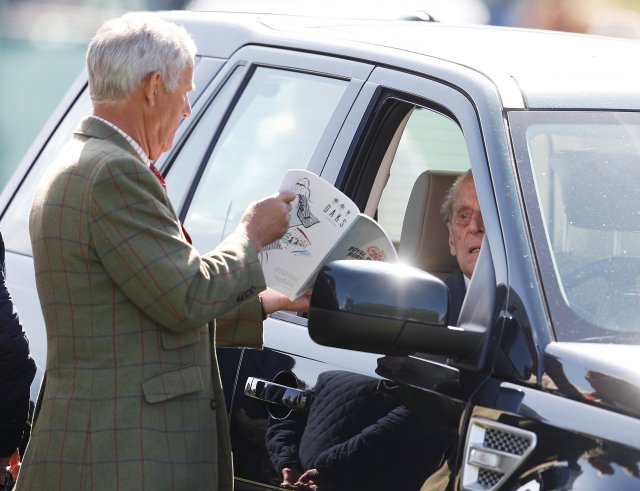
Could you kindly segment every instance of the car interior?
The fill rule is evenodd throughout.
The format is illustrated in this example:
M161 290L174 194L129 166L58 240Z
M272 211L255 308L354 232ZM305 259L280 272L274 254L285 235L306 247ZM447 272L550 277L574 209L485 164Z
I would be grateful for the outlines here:
M447 193L456 178L469 168L465 141L459 126L449 116L432 109L419 106L405 101L401 102L388 99L382 107L381 124L386 131L378 129L367 145L370 160L381 159L363 212L378 220L395 244L402 261L424 270L443 280L457 267L456 259L449 253L448 232L441 216L440 208Z
M448 242L448 231L440 212L442 204L448 191L457 177L461 175L461 172L428 170L419 175L411 192L403 223L399 249L401 259L438 277L444 279L457 267L456 257L451 255Z

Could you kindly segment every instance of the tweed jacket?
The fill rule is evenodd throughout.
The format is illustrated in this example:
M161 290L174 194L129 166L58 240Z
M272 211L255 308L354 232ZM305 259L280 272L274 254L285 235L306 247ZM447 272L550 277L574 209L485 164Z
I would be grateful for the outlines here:
M185 241L179 220L161 184L122 135L94 117L83 119L74 135L39 186L31 209L30 223L37 287L49 341L45 380L39 398L38 412L17 485L18 490L163 490L167 489L228 490L233 487L229 429L214 345L262 346L262 316L257 294L266 287L255 249L245 235L233 234L211 252L201 255Z

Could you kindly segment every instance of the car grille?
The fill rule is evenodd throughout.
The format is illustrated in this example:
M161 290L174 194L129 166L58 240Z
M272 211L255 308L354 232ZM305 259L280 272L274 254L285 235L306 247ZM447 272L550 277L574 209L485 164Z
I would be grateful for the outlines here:
M484 442L485 447L520 456L524 454L531 445L530 439L526 438L493 428L487 428L485 435Z
M536 443L536 435L531 432L492 421L478 418L472 418L467 435L465 447L465 457L462 476L462 489L470 491L492 491L498 488L516 469L533 449Z

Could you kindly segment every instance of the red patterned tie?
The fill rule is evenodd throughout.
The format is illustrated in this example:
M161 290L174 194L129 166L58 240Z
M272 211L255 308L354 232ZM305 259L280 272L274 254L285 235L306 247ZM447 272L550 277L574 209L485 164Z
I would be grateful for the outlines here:
M166 184L164 179L159 170L151 163L149 165L152 171L158 179L160 182L165 191L167 190ZM189 244L193 244L190 236L186 230L183 224L181 223L182 230L184 235L186 239Z

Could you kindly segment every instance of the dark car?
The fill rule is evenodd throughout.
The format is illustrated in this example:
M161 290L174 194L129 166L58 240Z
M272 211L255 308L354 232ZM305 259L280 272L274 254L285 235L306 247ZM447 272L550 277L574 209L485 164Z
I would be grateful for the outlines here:
M287 168L307 168L338 187L385 229L398 248L405 265L343 260L326 265L316 281L309 315L278 312L265 321L264 350L218 349L231 422L237 490L277 489L284 479L282 468L303 472L322 489L420 489L493 490L640 489L640 240L640 74L637 42L581 35L404 20L343 20L267 15L173 12L160 14L187 27L198 45L192 116L181 123L173 149L156 162L166 179L170 196L198 250L210 250L234 228L247 204L276 190ZM9 287L28 333L40 372L31 392L35 400L46 359L46 335L37 298L27 221L35 187L91 104L84 72L58 107L0 197L1 227L6 244ZM455 266L438 208L453 178L472 168L486 232L457 326L450 326L447 289L442 281Z

